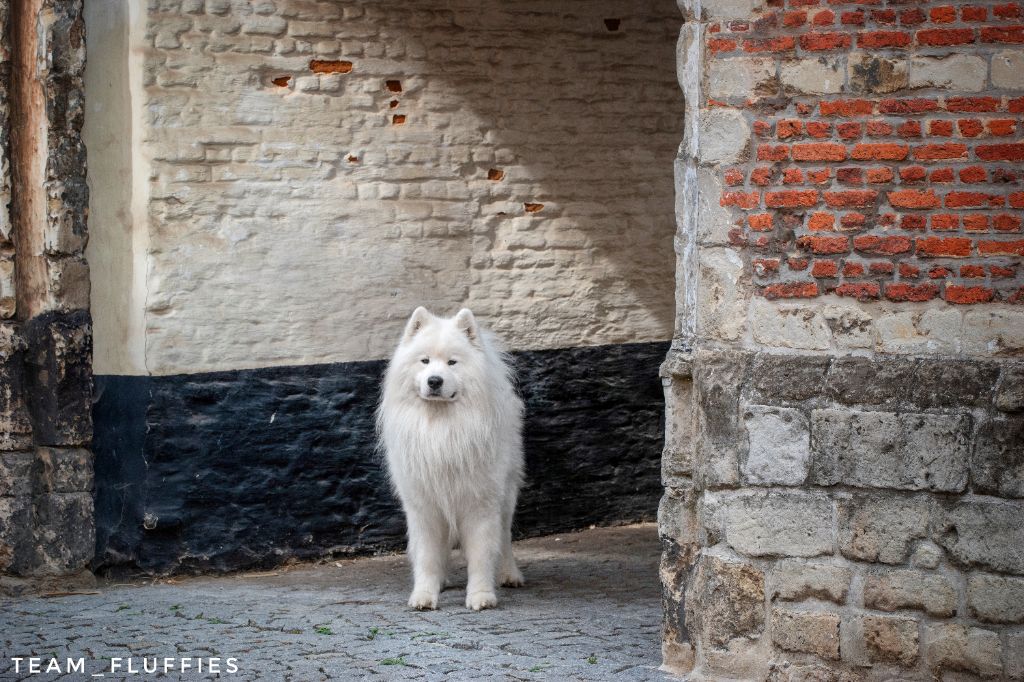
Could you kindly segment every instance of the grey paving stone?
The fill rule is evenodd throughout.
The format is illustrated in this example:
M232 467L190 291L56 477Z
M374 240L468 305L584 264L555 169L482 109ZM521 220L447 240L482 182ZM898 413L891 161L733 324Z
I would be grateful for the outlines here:
M465 572L460 563L452 588L443 592L438 612L415 612L404 606L410 581L404 556L389 556L291 566L267 572L100 585L98 593L0 601L0 679L88 679L80 675L15 675L11 657L43 656L44 667L50 658L85 657L88 673L106 671L104 679L200 680L205 679L274 680L604 680L668 680L659 670L661 606L657 569L659 546L653 523L530 539L517 544L517 553L528 582L524 589L501 589L498 609L475 613L463 608ZM220 676L174 670L165 676L111 675L109 657L132 657L140 669L143 657L237 657L239 674Z

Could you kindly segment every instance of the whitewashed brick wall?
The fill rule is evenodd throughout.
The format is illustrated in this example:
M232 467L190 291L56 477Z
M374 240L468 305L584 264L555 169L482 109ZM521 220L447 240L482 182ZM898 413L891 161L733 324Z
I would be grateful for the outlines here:
M127 46L89 44L92 51L123 49L139 61L131 106L138 121L130 142L115 137L89 146L91 154L120 154L131 143L136 183L131 229L141 250L131 277L115 268L96 272L97 305L97 373L168 373L385 357L405 317L419 303L445 313L468 304L516 348L544 348L669 339L673 321L673 188L671 166L682 131L682 97L675 79L674 43L682 18L671 0L540 2L366 2L150 0L148 11L131 23ZM141 325L135 332L119 333L132 320L115 320L117 281L140 289ZM99 253L125 248L123 232L100 226L90 248ZM90 116L102 116L104 74L91 74ZM126 201L115 182L104 196L104 178L93 178L93 202ZM119 353L117 344L144 345L144 352Z

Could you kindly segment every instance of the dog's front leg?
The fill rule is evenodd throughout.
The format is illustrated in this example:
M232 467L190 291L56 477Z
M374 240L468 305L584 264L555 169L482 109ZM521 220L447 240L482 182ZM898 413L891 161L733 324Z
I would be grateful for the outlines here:
M408 508L406 513L409 537L408 553L413 566L414 586L408 602L409 606L418 609L436 609L441 588L446 576L449 554L449 527L442 515L435 510Z
M515 587L520 587L525 584L525 580L515 560L513 552L511 528L513 516L516 504L516 493L514 489L507 497L502 509L502 534L501 561L499 575L499 582L502 586Z
M480 511L476 514L468 514L462 523L462 543L467 562L468 578L466 604L467 608L479 610L496 606L495 577L501 555L502 532L501 523L501 514L497 510L493 513Z

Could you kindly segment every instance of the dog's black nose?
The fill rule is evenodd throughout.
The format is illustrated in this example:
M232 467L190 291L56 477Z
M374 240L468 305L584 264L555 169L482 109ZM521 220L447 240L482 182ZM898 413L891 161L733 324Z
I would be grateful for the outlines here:
M430 389L435 390L439 389L443 383L443 378L435 375L428 378L427 383Z

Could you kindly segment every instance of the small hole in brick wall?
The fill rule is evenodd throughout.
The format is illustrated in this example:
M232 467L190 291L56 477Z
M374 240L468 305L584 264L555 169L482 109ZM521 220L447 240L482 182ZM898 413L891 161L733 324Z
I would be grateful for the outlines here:
M524 203L524 207L526 212L531 213L535 213L540 211L544 208L544 204L540 203Z
M277 86L282 87L287 87L292 77L287 75L285 76L280 76L272 79L272 83Z
M605 28L610 32L615 32L619 30L621 22L621 20L617 18L608 18L604 19Z
M499 181L503 179L504 175L504 171L497 169L489 169L487 176L489 180L495 181Z
M501 216L505 216L508 214L506 213L507 212L501 211L496 214L496 215Z
M402 92L402 85L400 80L387 80L385 83L386 89L391 92L398 93Z
M399 105L399 100L395 99L396 100L391 100L389 103L389 108L393 109L398 107Z
M354 155L349 155L346 160L350 163L356 163L359 161L359 157Z
M309 70L316 74L346 74L352 71L352 62L339 59L314 59L309 62Z
M311 60L309 64L310 69L315 73L326 74L332 74L337 73L342 74L346 74L352 71L353 66L352 62L340 60Z
M397 114L393 116L392 121L393 125L403 125L406 121L406 116L401 114Z

